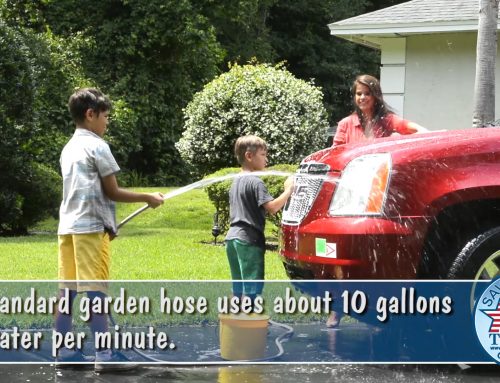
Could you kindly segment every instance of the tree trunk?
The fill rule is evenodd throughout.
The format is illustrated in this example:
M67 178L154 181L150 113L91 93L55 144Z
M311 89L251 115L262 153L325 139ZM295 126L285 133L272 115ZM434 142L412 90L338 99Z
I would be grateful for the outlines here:
M495 64L497 52L497 29L499 0L479 0L479 16L477 46L476 69L473 112L473 127L481 127L495 119Z

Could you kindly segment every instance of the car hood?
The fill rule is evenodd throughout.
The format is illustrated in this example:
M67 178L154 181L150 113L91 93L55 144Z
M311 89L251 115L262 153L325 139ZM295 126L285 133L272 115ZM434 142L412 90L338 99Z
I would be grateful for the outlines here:
M340 171L353 159L362 155L378 153L391 153L394 162L410 161L416 157L420 158L431 157L436 159L456 155L464 155L469 152L500 152L500 127L491 127L460 130L431 132L409 135L388 137L358 143L341 145L321 150L306 157L301 163L316 162L328 164L332 171Z

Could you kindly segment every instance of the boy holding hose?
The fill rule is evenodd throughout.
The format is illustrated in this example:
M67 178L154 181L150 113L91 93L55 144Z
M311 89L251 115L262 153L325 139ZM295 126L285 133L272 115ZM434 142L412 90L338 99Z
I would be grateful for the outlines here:
M294 184L292 177L287 178L284 185L285 191L275 199L269 194L263 181L250 173L264 170L267 164L267 143L258 136L248 135L237 139L234 150L237 159L242 168L242 175L235 178L229 191L230 213L230 227L226 236L226 251L233 280L264 280L264 272L265 237L264 233L266 212L274 214L280 210L285 204L292 192ZM238 297L247 296L253 300L256 296L262 293L263 282L233 282L233 295Z
M117 234L115 215L115 202L146 202L154 209L163 203L162 193L138 193L119 188L115 175L120 170L107 144L102 138L105 134L112 105L108 97L95 88L83 88L75 92L69 99L69 110L76 125L75 133L62 150L60 160L63 182L63 198L60 208L60 218L58 230L59 253L58 260L58 280L73 280L76 283L63 283L61 287L69 287L70 301L71 306L78 292L85 292L92 301L102 299L107 295L107 283L94 281L109 280L110 258L109 243ZM116 364L106 364L110 362L124 362L128 360L125 356L109 349L96 350L95 362L95 372L101 372L131 369L137 367L129 363ZM56 362L88 362L94 359L83 355L82 351L61 348L57 356ZM62 335L72 331L72 314L57 313L54 330ZM106 314L93 313L90 320L90 326L93 333L109 331Z

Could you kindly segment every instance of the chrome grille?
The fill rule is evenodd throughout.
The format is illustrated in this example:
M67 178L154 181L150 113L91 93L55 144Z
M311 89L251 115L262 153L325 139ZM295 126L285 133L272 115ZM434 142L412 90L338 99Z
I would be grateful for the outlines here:
M327 165L323 164L311 163L311 164L302 164L295 176L295 186L292 194L283 211L282 219L282 223L290 225L298 225L303 220L310 210L322 186L324 179L324 175L329 170ZM320 166L321 170L319 172L318 170Z

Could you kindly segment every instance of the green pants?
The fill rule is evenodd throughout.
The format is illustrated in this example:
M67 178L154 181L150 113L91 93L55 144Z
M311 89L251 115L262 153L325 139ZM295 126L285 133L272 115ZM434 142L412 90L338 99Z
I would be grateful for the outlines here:
M230 267L233 284L233 295L240 295L254 296L262 293L263 287L263 282L235 282L242 280L264 280L264 256L265 250L259 247L237 239L226 240L226 252Z

